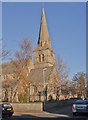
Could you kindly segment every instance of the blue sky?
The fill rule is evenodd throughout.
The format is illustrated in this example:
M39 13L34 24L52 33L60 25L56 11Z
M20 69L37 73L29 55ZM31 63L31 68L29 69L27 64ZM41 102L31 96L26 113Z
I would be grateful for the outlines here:
M60 55L65 63L67 64L68 68L70 68L69 79L71 79L75 73L82 71L85 72L86 70L86 3L84 2L59 2L51 3L53 2L47 2L45 3L44 4L45 12L47 23L49 34L51 39L51 43L53 50L54 50L56 59L58 58L58 55ZM11 54L13 54L16 49L19 49L19 44L20 40L24 39L24 38L28 37L33 40L33 44L34 48L36 47L38 39L39 33L40 24L41 20L42 9L43 3L35 2L17 2L13 3L7 2L9 3L3 3L2 10L2 19L3 23L2 24L2 28L3 44L7 46L5 47L9 50L11 50Z

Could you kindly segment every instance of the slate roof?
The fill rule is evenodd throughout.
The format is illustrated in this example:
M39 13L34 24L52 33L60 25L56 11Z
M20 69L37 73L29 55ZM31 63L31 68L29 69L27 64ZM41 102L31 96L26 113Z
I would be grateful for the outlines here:
M30 83L34 83L35 84L44 82L43 79L43 69L45 68L36 68L38 69L33 69L30 71L29 78ZM48 66L45 72L44 71L45 75L45 82L48 82L49 80L50 75L51 75L53 70L53 66L49 67Z
M2 74L13 74L13 64L10 62L5 62L7 63L3 63L2 66Z
M3 62L1 66L2 70L2 74L5 74L3 75L8 74L13 74L14 72L14 68L15 64L14 64L15 62L18 66L19 63L21 63L21 65L23 61L23 65L24 63L24 59L22 59L20 60L21 62L19 62L19 60L14 60L14 61L4 63ZM28 59L29 60L31 60L32 59L30 55ZM28 62L28 64L29 64L29 63ZM17 62L18 62L18 63L17 63Z

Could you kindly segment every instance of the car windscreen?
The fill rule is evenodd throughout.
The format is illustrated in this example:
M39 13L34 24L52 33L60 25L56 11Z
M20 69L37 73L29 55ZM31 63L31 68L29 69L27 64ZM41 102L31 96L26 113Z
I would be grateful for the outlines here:
M85 98L85 100L88 100L88 98Z
M80 100L79 100L74 103L76 104L88 104L88 101Z
M2 104L2 107L13 107L9 104Z

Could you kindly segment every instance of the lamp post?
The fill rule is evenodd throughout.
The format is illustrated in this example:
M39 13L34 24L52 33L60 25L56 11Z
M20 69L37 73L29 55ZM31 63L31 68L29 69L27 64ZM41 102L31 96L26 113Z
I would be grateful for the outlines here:
M29 83L29 103L30 101L30 81Z
M43 77L44 89L44 111L45 109L45 72L47 69L48 68L44 68L43 71Z

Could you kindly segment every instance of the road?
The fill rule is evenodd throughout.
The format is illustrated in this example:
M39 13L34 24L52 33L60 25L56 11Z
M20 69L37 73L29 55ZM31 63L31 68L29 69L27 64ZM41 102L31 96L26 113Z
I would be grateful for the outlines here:
M81 115L73 116L72 114L71 105L69 106L64 107L66 106L64 106L60 108L58 108L58 107L51 110L40 112L30 112L28 113L24 112L26 113L20 112L15 112L12 117L6 117L1 120L49 120L47 119L52 120L56 119L63 120L88 120L88 115Z

